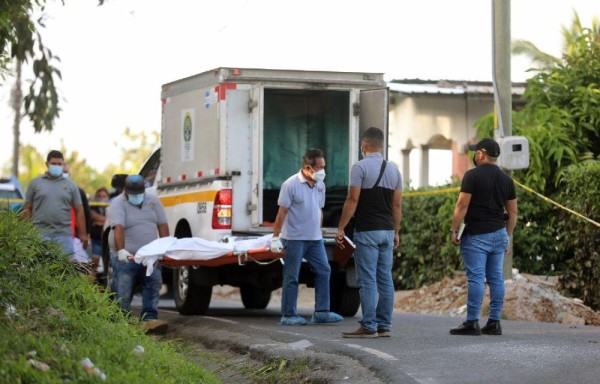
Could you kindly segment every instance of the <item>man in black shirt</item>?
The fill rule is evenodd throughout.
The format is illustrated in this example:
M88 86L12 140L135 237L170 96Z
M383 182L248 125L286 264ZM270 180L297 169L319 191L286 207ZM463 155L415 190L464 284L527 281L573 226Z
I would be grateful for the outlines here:
M463 178L451 225L451 240L453 244L459 245L468 280L467 320L458 327L450 330L451 335L479 335L482 334L501 335L500 317L504 300L503 257L507 250L517 219L517 204L514 181L495 164L500 152L500 146L492 139L486 138L468 148L475 151L473 159L476 167L466 172ZM480 329L478 321L485 288L484 283L486 279L490 289L490 311L487 324ZM462 237L458 239L458 229L462 220L466 224Z

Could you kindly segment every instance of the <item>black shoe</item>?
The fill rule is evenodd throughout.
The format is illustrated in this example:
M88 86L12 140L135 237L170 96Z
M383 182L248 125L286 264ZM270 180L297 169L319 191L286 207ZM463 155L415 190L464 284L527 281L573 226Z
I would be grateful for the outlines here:
M481 328L481 332L482 334L491 335L502 335L502 328L500 322L500 320L488 320L488 321L485 326Z
M481 330L479 324L477 320L473 321L468 320L464 322L459 326L450 330L450 334L455 335L481 335Z

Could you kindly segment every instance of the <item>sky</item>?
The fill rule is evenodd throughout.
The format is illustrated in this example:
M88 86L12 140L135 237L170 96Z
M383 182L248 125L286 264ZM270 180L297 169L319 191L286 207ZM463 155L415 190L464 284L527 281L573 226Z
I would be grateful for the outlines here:
M98 171L121 157L116 145L127 126L134 132L160 132L160 96L162 84L219 67L294 69L385 73L385 79L475 80L492 81L492 0L305 0L297 2L282 0L222 0L210 2L191 0L107 0L103 6L97 6L97 0L67 0L64 6L58 1L50 0L46 10L46 27L41 32L44 43L61 61L57 64L62 73L62 80L58 84L62 111L52 133L34 134L31 124L25 118L21 125L21 143L34 145L44 155L64 142L67 150L76 150ZM570 26L575 9L585 26L590 26L592 17L600 17L600 3L596 0L518 0L511 2L511 38L530 40L544 51L559 57L562 47L561 26ZM9 164L12 151L12 112L8 105L13 79L8 78L0 84L0 169ZM525 71L531 66L524 57L512 57L512 81L523 81L531 76Z

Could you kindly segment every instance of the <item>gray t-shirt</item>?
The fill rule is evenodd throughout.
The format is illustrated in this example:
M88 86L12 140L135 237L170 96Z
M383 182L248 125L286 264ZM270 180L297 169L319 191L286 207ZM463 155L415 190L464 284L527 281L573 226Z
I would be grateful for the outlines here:
M118 225L122 225L124 230L124 246L126 250L135 255L139 248L159 238L157 225L166 224L168 220L163 207L159 199L154 195L146 193L141 208L133 205L128 202L124 193L114 198L108 209L108 216L111 227Z
M290 240L318 240L322 239L321 224L321 210L324 206L325 202L325 184L321 181L317 181L312 189L300 171L286 180L283 184L281 188L278 200L278 205L285 207L288 211L280 234L283 239Z
M74 206L82 204L81 197L77 186L71 179L60 178L54 179L45 174L33 179L27 189L25 201L32 205L32 222L35 227L39 229L42 235L46 237L65 236L69 236L73 234L71 223L71 210Z

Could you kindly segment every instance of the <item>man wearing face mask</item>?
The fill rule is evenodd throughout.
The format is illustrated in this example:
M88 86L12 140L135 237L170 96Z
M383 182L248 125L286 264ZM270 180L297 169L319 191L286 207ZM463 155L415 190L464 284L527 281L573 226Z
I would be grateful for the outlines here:
M352 166L350 176L350 184L338 227L336 240L339 244L345 236L345 229L351 218L355 217L355 230L353 240L356 245L354 256L357 272L362 312L363 317L357 330L341 333L344 338L367 338L390 337L391 333L394 298L394 287L392 277L393 250L399 246L399 234L401 219L402 179L399 171L395 165L386 161L381 153L384 147L384 133L376 127L369 127L361 136L361 152L364 158Z
M158 264L150 276L146 276L146 267L129 259L137 252L139 248L161 237L169 236L169 231L166 214L160 200L154 195L145 193L144 181L141 175L129 175L125 180L124 192L115 198L108 209L108 219L114 232L114 241L117 252L111 252L111 264L114 271L115 279L113 287L120 306L124 312L129 312L135 283L140 281L142 288L142 308L141 312L142 328L149 331L160 332L166 330L167 322L158 321L158 304L162 282L161 268Z
M469 149L475 151L473 160L476 167L467 171L463 177L460 192L452 219L450 240L455 245L459 245L468 280L467 319L459 326L450 330L452 335L502 335L500 320L504 299L503 258L509 244L509 239L515 227L517 218L517 204L514 181L495 164L500 154L500 147L494 139L484 138ZM486 280L490 291L490 310L487 324L481 329L478 322L485 288ZM459 224L464 220L465 226L462 238L457 238Z
M303 258L308 262L315 276L315 311L311 319L311 323L333 323L343 320L342 316L330 311L329 283L331 270L328 262L321 231L322 219L322 209L325 203L325 162L323 150L318 149L309 149L303 157L303 168L296 174L288 178L281 187L278 201L279 209L275 221L271 248L272 252L281 253L285 246L283 273L282 302L280 325L305 325L308 321L297 314L298 279Z
M47 173L32 180L26 193L23 218L32 220L33 224L40 232L45 239L61 245L63 253L72 256L74 251L71 224L71 209L74 209L77 226L83 230L77 234L83 246L87 247L88 238L84 212L80 195L77 185L70 180L63 177L63 171L64 157L60 151L53 150L48 153L46 165L48 169Z

